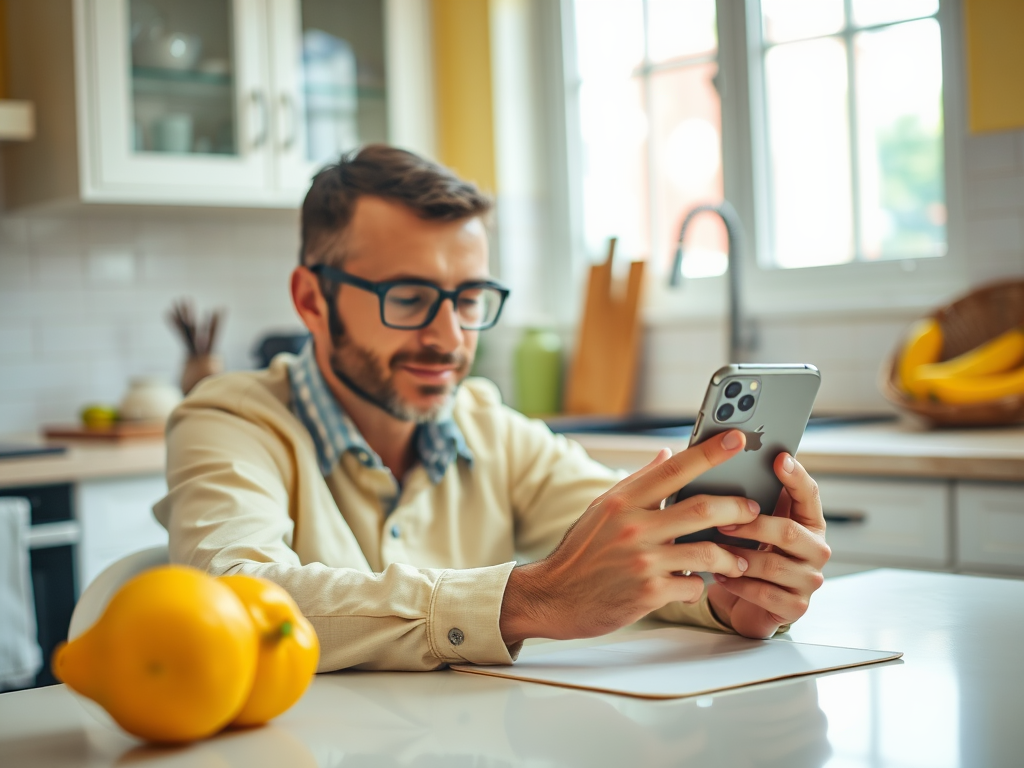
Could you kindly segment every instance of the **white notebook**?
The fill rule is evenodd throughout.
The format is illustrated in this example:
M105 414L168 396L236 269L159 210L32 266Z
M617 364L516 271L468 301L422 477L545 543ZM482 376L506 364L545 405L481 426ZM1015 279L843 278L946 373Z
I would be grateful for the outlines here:
M752 640L738 636L681 628L666 628L639 633L608 644L581 648L558 649L555 643L524 648L517 662L510 666L451 665L455 671L650 698L674 698L706 694L758 683L899 659L901 652L866 650L798 643L782 640Z

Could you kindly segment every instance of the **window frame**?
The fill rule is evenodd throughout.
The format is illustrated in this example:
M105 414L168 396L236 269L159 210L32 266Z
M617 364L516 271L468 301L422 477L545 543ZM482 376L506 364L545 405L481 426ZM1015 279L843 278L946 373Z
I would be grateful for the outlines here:
M746 232L742 258L742 298L745 313L756 316L870 312L880 309L925 310L967 288L970 282L965 243L962 154L967 125L963 107L963 58L959 32L962 28L961 0L940 0L937 16L940 26L943 79L943 146L947 224L947 253L943 256L900 260L854 261L844 264L786 269L763 266L762 256L771 248L771 213L761 31L760 0L717 0L719 91L721 97L723 184L726 197L738 211ZM649 324L674 324L683 319L723 315L727 308L727 276L685 279L679 289L667 287L668 274L655 277L648 285L644 320ZM592 261L583 244L581 180L572 172L580 167L579 111L572 97L572 85L577 83L573 0L562 0L567 126L576 134L568 133L570 202L574 273L581 275Z

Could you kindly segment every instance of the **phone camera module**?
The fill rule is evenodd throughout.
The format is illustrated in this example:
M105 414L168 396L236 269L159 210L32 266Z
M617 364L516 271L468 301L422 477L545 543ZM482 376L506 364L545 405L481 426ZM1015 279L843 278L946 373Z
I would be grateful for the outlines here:
M738 407L740 411L748 411L753 407L755 400L753 396L748 394L741 397L738 403Z
M727 421L734 413L734 409L733 405L726 403L719 407L716 413L717 420L721 422Z
M742 383L734 381L727 385L725 392L725 396L728 398L732 398L737 396L741 392L742 388Z

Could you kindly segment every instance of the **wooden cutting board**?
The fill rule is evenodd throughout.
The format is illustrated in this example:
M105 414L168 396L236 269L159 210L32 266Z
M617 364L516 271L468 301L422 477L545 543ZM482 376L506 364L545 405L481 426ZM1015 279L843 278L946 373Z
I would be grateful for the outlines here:
M613 269L616 239L611 238L606 262L591 266L583 315L580 325L575 353L568 378L564 409L566 414L623 415L632 411L641 336L640 308L645 262L632 261L625 287L615 284Z
M44 428L44 437L59 439L82 439L116 441L162 437L165 431L165 423L161 421L134 422L124 421L115 423L107 427L86 427L80 424L56 425L51 425Z

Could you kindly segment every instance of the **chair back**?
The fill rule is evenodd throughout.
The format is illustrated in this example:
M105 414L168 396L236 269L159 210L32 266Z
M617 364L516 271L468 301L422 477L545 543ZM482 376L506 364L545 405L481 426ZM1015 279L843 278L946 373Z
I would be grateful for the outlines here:
M69 640L78 637L97 621L113 596L128 580L144 571L169 562L169 554L167 545L161 545L130 554L111 564L90 583L80 597L74 609L71 619L68 634Z

